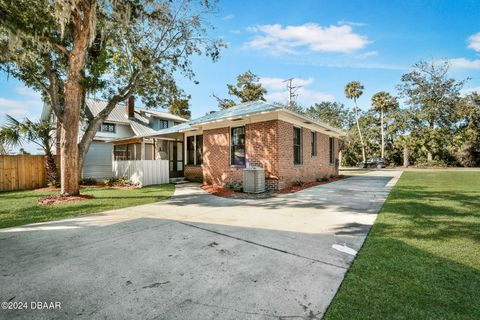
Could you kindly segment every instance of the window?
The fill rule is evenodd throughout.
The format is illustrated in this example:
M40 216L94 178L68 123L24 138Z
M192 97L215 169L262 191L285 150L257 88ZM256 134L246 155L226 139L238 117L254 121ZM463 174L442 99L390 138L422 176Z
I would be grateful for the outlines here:
M114 160L128 160L128 156L127 145L115 145L114 148Z
M334 164L335 162L335 152L334 138L330 137L329 140L329 152L330 164Z
M199 165L203 164L203 135L199 135L195 136L191 136L187 137L187 164L192 165Z
M316 132L312 131L311 134L311 155L312 157L317 156L317 136Z
M236 127L231 129L231 165L241 166L245 166L246 161L245 158L245 127Z
M195 163L194 154L194 136L191 136L187 137L187 164L192 165L196 164Z
M150 123L150 127L155 130L158 130L165 129L169 127L168 122L168 120L164 120L156 118L154 118L153 122Z
M197 135L196 138L196 143L195 147L196 151L196 164L199 165L203 164L203 135Z
M298 165L302 164L302 158L301 133L301 128L297 127L294 127L293 134L293 139L294 159L294 165Z
M134 144L115 145L113 148L114 154L114 160L141 160L142 151L141 150L141 143L136 143ZM154 152L154 148L153 144L145 144L145 160L153 160L155 157Z
M164 129L168 128L168 121L166 120L159 120L159 129Z
M115 133L116 131L116 129L115 124L107 123L102 123L98 128L97 132L102 132Z

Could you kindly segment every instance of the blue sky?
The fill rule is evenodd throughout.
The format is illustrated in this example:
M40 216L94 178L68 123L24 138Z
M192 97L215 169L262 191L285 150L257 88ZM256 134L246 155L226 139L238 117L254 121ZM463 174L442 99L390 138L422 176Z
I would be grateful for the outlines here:
M394 93L401 76L414 63L422 59L449 59L451 63L451 76L458 78L472 77L464 89L471 90L480 87L480 1L270 1L220 1L218 10L209 20L216 27L213 34L224 39L228 46L223 52L219 62L213 63L206 58L196 57L192 63L200 84L196 85L186 79L177 79L185 91L192 96L191 105L193 117L200 116L218 107L212 93L226 98L226 83L234 83L237 74L250 70L259 76L269 92L267 98L271 101L285 102L286 90L281 80L295 76L294 84L303 86L299 91L298 101L305 106L323 100L335 100L351 105L343 96L344 85L351 80L362 81L366 90L360 101L361 108L369 108L371 96L376 92L384 90ZM40 95L26 88L13 78L0 73L0 120L7 113L20 117L27 116L34 118L39 116L41 109Z

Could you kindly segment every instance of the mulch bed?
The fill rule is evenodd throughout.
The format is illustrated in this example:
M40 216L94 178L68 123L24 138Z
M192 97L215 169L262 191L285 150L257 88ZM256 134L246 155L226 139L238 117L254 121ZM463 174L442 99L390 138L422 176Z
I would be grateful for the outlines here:
M126 185L122 186L114 186L108 187L112 189L123 190L127 190L138 189L142 188L140 186L132 185Z
M328 183L337 181L345 178L347 177L343 176L340 175L333 178L331 178L327 181L316 181L304 183L303 185L298 185L287 187L281 190L280 189L280 193L292 193L296 192L312 187L325 184Z
M207 185L203 185L202 188L205 191L213 195L226 198L247 199L261 199L270 198L276 196L279 192L269 191L262 193L256 194L252 194L240 192L235 192L234 190L222 187L222 186Z
M268 191L263 193L257 194L252 194L240 192L237 192L231 189L225 188L221 186L211 185L203 185L202 188L205 191L213 195L226 198L249 199L264 199L274 197L279 194L290 193L294 193L302 190L308 188L328 183L337 181L348 177L340 175L339 176L332 178L325 182L317 182L317 181L305 183L305 184L297 186L291 186L283 189L279 191Z
M115 186L106 186L102 184L98 184L96 185L81 185L81 187L96 188L108 188L120 190L124 190L139 189L140 187L135 185ZM50 186L48 187L34 189L35 192L43 192L56 191L60 191L61 189L60 187L56 187Z
M62 204L71 202L76 201L81 201L91 199L94 197L90 195L88 195L68 196L58 195L49 195L51 196L42 197L37 200L39 205L51 205Z
M47 187L34 189L35 192L43 192L56 191L60 191L61 189L60 187L56 187L51 186Z

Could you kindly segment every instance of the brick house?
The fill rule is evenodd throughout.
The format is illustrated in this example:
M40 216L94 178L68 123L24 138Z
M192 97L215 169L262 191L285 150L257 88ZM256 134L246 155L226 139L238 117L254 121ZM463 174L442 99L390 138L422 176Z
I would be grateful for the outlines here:
M313 182L319 177L338 174L338 139L345 135L342 131L289 110L280 105L274 105L261 101L241 104L232 108L211 113L204 116L152 134L135 137L138 141L153 140L157 151L164 151L163 155L157 152L158 158L170 160L170 176L183 176L189 180L201 182L205 184L222 185L233 182L243 183L243 169L253 167L262 167L265 171L265 182L267 189L276 190L292 185L296 181ZM125 142L117 140L113 145Z

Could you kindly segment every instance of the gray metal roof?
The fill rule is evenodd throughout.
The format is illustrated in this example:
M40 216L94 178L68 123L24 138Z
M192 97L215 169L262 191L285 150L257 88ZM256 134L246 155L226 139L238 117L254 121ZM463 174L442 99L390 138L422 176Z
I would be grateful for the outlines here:
M207 114L207 115L194 119L187 122L193 125L203 123L216 121L225 119L239 117L252 114L272 111L284 108L280 105L275 105L262 101L255 101L253 102L248 102L237 105L231 108L226 109Z
M139 138L143 138L154 137L168 134L195 130L195 127L202 124L225 120L229 120L245 116L249 116L262 113L267 113L277 111L285 112L293 115L301 119L307 123L315 124L322 127L328 131L331 131L339 135L344 136L345 134L342 130L333 127L321 122L312 119L287 109L281 105L275 105L262 101L254 101L240 104L231 108L207 114L207 115L194 119L169 128L156 131L146 134L136 136Z
M231 108L226 109L207 114L201 117L193 119L184 123L165 129L159 130L154 133L142 136L145 137L154 136L185 131L191 130L195 125L229 119L233 119L239 117L260 113L266 112L270 112L276 110L284 108L279 105L275 105L262 101L255 101L253 102L248 102L240 104Z
M140 108L135 107L135 118L145 118L148 114L155 117L178 122L183 122L187 120L180 117L169 113L160 111ZM107 118L106 121L121 123L128 125L130 123L126 111L126 104L118 104L112 111ZM103 110L107 106L107 102L105 101L93 99L86 99L86 105L93 114L94 116Z

